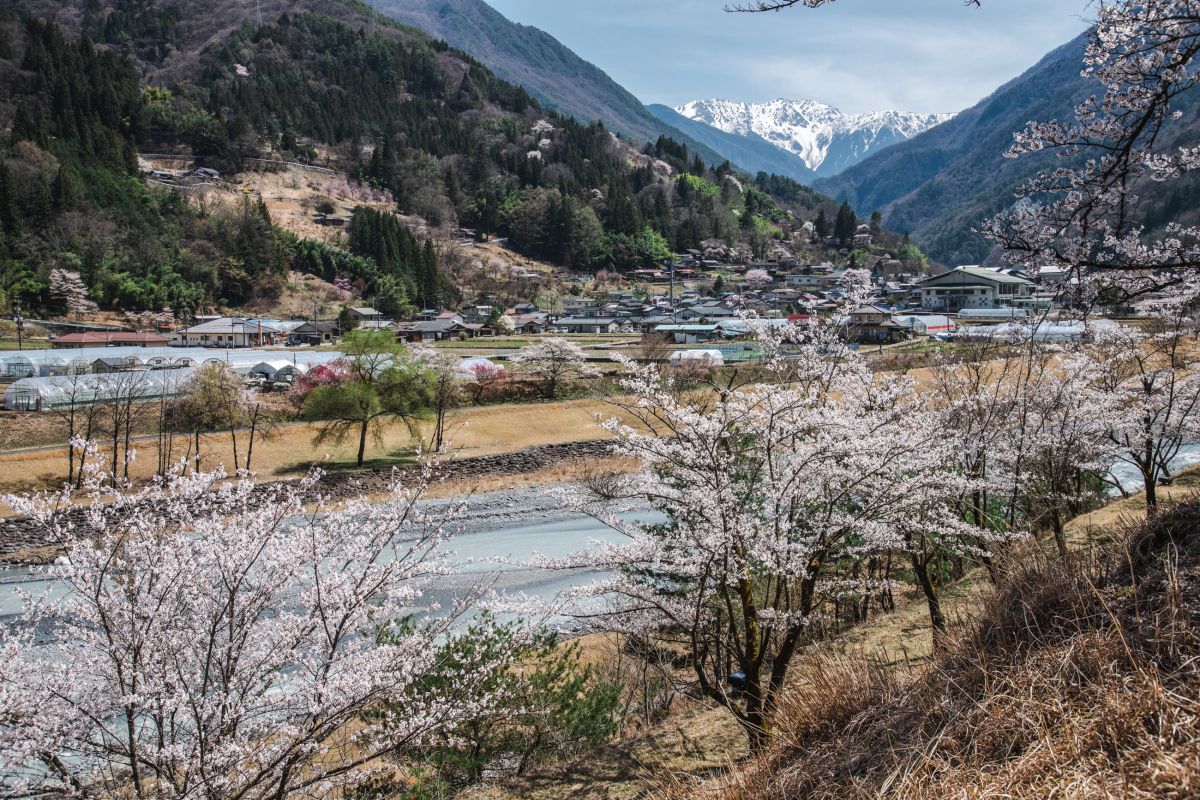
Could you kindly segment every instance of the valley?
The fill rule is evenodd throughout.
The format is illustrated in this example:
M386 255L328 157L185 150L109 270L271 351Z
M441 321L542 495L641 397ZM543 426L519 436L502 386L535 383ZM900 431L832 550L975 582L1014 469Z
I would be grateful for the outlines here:
M1192 0L984 0L951 6L794 0L750 4L445 0L4 0L0 19L0 800L553 800L875 800L1079 797L1180 800L1200 788L1199 726L1200 452L1200 5Z

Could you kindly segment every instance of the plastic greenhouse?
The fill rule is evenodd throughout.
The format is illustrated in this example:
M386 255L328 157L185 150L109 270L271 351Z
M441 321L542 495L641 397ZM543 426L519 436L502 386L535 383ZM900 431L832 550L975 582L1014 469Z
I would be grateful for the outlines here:
M269 381L293 381L310 369L306 363L294 363L284 360L271 360L262 362L256 365L248 372L252 375L260 375Z
M194 369L172 369L168 370L143 370L104 374L90 374L71 376L30 377L17 380L9 386L4 395L5 408L16 411L49 411L60 408L130 399L168 398L176 396L189 377L195 373Z
M272 364L272 380L292 380L313 367L343 358L343 353L293 350L185 348L177 347L91 347L77 349L0 351L0 374L13 382L5 393L4 405L9 410L36 411L128 398L130 390L140 397L171 397L178 393L180 384L198 368L210 363L226 364L239 375L246 375L260 365ZM114 370L97 375L98 362Z

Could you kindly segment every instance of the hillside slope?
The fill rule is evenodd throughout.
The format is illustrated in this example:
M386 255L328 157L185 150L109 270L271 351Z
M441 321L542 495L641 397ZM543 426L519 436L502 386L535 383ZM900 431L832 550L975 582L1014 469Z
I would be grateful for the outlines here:
M14 0L15 14L0 10L0 76L10 93L0 101L0 289L30 309L64 312L50 285L55 269L78 274L104 309L140 310L268 306L294 271L348 283L388 315L459 301L442 258L456 258L433 240L459 237L459 225L502 238L520 255L582 271L650 266L712 237L753 244L761 253L794 207L827 201L785 185L789 199L778 203L721 168L711 169L687 146L663 136L639 150L597 124L585 125L540 107L524 90L497 77L472 57L379 15L354 0L265 1L260 24L255 5L231 0L178 5L168 0ZM251 174L291 161L346 176L342 186L324 187L306 179L272 212L263 183ZM182 173L199 164L220 171L221 189L234 203L212 203L193 178L141 180L138 154L166 154ZM308 223L315 213L350 216L328 239Z
M990 248L989 243L969 234L970 227L1012 203L1012 192L1043 159L1007 159L1002 156L1012 142L1012 135L1031 120L1069 116L1075 104L1093 90L1080 76L1084 40L1082 36L1048 54L1038 64L979 103L929 131L880 152L836 176L818 181L822 191L847 200L862 214L882 210L885 226L910 233L937 259L950 263L978 263Z
M675 800L933 800L968 797L1000 797L1029 800L1051 797L1148 799L1195 797L1200 789L1200 717L1194 712L1200 702L1200 602L1200 500L1194 494L1145 523L1125 523L1103 553L1077 553L1070 559L1033 557L1014 565L989 598L973 629L924 667L907 674L886 665L833 656L815 661L781 710L777 748L701 788L689 782L667 795Z
M367 0L372 7L388 17L420 29L475 57L504 80L522 87L541 104L585 123L599 119L610 129L640 144L665 135L686 144L708 162L715 165L732 156L707 147L671 125L665 124L645 109L640 101L599 68L583 59L549 34L537 28L512 22L481 0ZM735 165L750 170L749 166L734 161Z

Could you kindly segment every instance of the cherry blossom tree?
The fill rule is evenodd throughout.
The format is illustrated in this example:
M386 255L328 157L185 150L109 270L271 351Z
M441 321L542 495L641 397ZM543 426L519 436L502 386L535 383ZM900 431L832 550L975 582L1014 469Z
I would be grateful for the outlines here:
M695 400L672 390L670 378L653 365L639 366L625 359L622 386L629 398L615 400L628 422L611 419L604 426L616 437L618 453L640 460L645 469L609 490L608 496L636 498L662 513L665 523L633 524L606 505L611 499L576 502L628 537L628 545L595 544L588 553L558 562L562 567L587 563L610 570L617 576L590 590L614 601L603 619L614 628L686 649L698 690L733 713L756 751L767 743L771 718L792 662L822 604L825 581L838 564L873 553L901 552L918 573L938 639L946 626L930 565L946 550L983 556L983 544L1011 534L978 529L962 520L951 505L966 479L953 469L938 417L924 412L911 378L876 380L862 360L843 349L844 358L828 358L837 334L792 331L786 335L798 349L774 360L790 383L760 383L718 393L716 399Z
M1067 556L1064 521L1084 511L1087 501L1100 502L1102 477L1110 468L1118 450L1109 434L1121 425L1120 409L1111 393L1099 390L1102 375L1095 360L1084 349L1066 350L1050 346L1030 362L1030 374L1022 376L1015 415L1020 415L1007 430L1014 442L1005 452L1019 454L1018 465L1013 471L1013 482L1027 513L1035 522L1047 516L1060 555Z
M387 503L352 502L345 508L303 504L319 477L312 474L298 486L265 490L244 480L223 483L221 474L179 474L135 492L105 491L100 476L90 482L91 502L84 510L88 537L54 509L67 495L5 498L15 509L45 523L47 542L62 542L67 554L44 572L67 591L27 597L23 617L0 636L0 797L61 796L257 800L341 795L395 769L386 756L488 711L494 699L478 683L506 663L503 650L451 670L438 663L439 644L475 594L439 611L422 599L425 588L451 569L441 545L451 534L459 505L426 507L416 501L429 479L428 472L408 485L396 484Z
M68 314L75 316L96 311L98 306L89 299L86 286L78 272L56 268L50 271L49 278L49 293L52 298L61 303Z
M753 288L760 288L770 284L774 281L769 272L764 269L751 269L746 272L744 278L746 282Z
M505 369L497 364L479 362L471 366L470 373L465 388L473 404L478 405L496 393L507 376Z
M493 326L494 330L497 335L505 336L513 334L515 330L514 318L506 314L500 314L495 319Z
M175 313L169 306L165 306L159 311L150 310L125 314L126 319L130 321L135 328L143 330L157 331L162 328L171 326L175 320Z
M1180 316L1157 330L1148 331L1124 326L1110 328L1103 338L1085 351L1089 369L1096 377L1090 389L1112 409L1107 434L1117 459L1133 466L1141 476L1148 510L1152 512L1157 508L1157 486L1162 479L1171 479L1170 463L1184 445L1200 438L1200 365L1189 342Z
M537 378L542 382L545 396L550 399L555 398L562 383L573 379L599 376L600 371L587 363L583 350L575 343L561 337L547 337L527 346L512 357L512 361Z

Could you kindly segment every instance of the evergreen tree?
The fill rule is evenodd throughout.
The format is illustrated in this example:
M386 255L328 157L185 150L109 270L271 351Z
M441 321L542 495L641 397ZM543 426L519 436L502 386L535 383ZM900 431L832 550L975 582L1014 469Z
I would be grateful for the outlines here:
M847 201L844 200L838 211L834 226L834 235L843 246L849 244L853 239L858 224L856 216L854 212Z
M821 208L818 212L817 216L814 222L814 227L816 235L822 242L830 235L831 231L830 224L825 212L825 208Z

